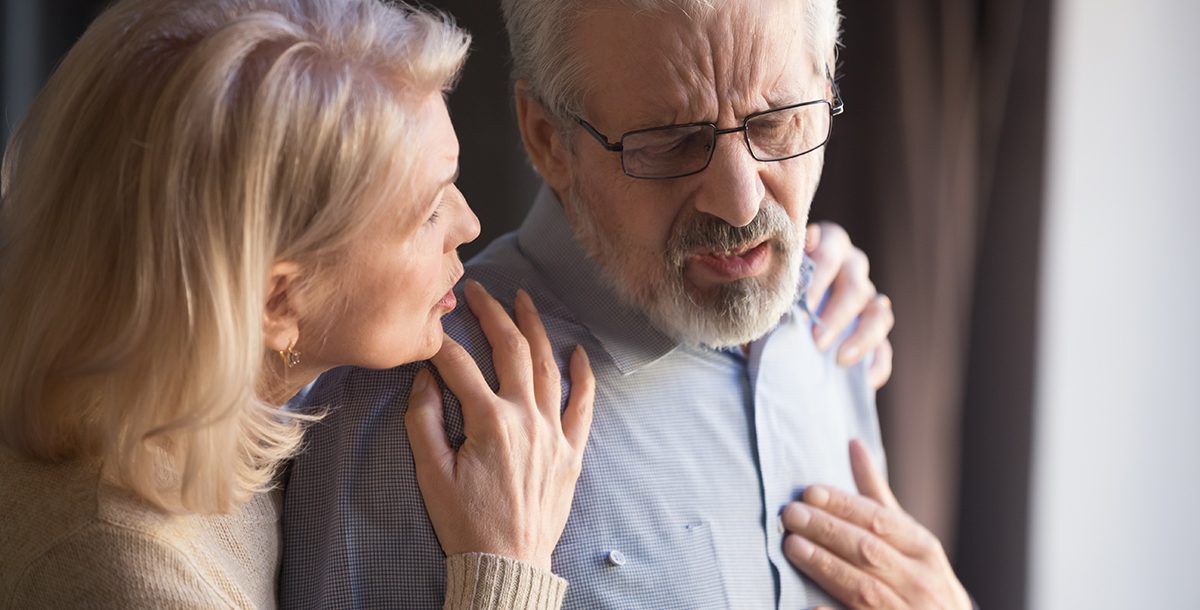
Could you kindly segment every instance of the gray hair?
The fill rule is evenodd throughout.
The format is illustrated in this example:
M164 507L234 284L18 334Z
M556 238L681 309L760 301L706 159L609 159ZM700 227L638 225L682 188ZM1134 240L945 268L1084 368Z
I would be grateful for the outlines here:
M539 100L551 114L561 120L581 113L582 100L586 92L583 87L584 67L572 44L574 26L584 12L602 3L597 0L501 0L513 61L512 75L514 80L523 79L529 83L528 94ZM799 0L805 3L806 36L818 72L823 71L839 38L840 18L836 0ZM676 9L694 18L715 8L721 0L602 0L610 4L619 4L635 11Z

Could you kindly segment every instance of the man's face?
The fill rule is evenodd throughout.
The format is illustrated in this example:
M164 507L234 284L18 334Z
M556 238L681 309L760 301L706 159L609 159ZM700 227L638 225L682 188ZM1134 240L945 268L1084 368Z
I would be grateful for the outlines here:
M634 179L623 174L620 154L607 151L580 127L567 134L569 186L562 194L568 218L585 248L604 268L606 277L621 296L643 310L658 327L682 342L720 347L743 344L767 333L794 302L802 259L803 231L823 163L823 149L782 162L755 161L740 134L719 135L709 167L696 175L664 180ZM619 7L602 9L584 19L576 34L577 50L585 60L590 91L585 100L583 117L614 142L628 130L712 120L721 128L738 127L749 113L830 97L825 72L816 70L805 36L802 2L729 2L695 21L675 11L636 14Z

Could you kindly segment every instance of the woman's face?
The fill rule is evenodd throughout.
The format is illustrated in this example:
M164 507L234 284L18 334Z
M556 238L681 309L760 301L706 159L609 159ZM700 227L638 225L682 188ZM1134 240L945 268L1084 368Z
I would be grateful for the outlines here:
M455 248L478 237L481 225L454 184L457 177L459 145L441 94L428 96L416 117L426 128L409 149L419 156L413 169L412 189L383 214L383 221L374 222L350 248L337 272L343 294L334 295L332 318L312 325L329 329L306 341L302 326L300 350L310 364L332 367L350 364L370 368L387 368L432 357L442 345L441 317L456 307L452 289L464 271Z

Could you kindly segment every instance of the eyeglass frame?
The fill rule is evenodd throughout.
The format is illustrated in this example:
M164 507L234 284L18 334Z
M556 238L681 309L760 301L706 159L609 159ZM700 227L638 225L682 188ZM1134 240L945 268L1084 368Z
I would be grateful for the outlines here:
M831 138L832 128L832 118L845 112L845 105L840 93L840 89L827 70L826 76L831 86L833 101L823 99L804 102L760 111L750 114L743 118L741 126L723 129L718 128L715 122L698 122L652 127L633 130L623 133L617 142L610 142L607 137L584 119L578 115L574 117L575 121L609 152L621 153L622 173L631 178L645 180L664 180L681 178L697 174L705 170L711 163L715 151L717 136L741 132L746 146L752 157L758 162L776 162L796 158L812 152L826 145ZM688 127L711 127L713 132L705 164L694 171L676 175L655 177L633 175L625 168L624 141L629 136L648 132L682 128ZM769 159L759 159L749 141L748 124L753 119L767 114L824 103L830 110L830 123L824 141L805 151L784 157Z

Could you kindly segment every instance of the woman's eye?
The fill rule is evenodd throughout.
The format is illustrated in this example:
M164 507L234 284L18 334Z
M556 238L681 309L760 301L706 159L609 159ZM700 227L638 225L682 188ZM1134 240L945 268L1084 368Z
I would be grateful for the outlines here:
M425 222L426 225L434 225L440 217L442 212L443 207L445 204L445 200L446 194L444 190L438 194L435 206L432 212Z
M436 224L436 221L439 219L441 211L441 203L436 207L427 220L426 223L430 225Z

